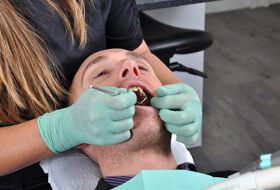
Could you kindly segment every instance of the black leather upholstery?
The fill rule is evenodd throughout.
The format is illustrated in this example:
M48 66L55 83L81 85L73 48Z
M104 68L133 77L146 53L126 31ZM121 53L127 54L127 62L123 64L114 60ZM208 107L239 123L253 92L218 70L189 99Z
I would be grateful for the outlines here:
M161 59L168 67L174 71L182 71L189 72L189 70L191 74L196 74L206 78L208 77L206 75L198 71L198 73L193 69L190 70L181 64L177 65L170 63L170 58L175 54L184 54L196 52L204 50L208 48L213 42L212 36L208 33L204 31L200 30L189 29L174 27L160 22L154 19L142 12L139 12L140 20L144 38L151 51Z

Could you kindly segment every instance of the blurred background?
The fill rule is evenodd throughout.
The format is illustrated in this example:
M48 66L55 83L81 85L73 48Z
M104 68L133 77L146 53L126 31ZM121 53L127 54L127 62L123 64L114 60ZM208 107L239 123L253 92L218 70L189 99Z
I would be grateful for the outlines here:
M195 148L190 150L198 166L202 171L207 172L229 169L240 169L252 162L258 159L261 154L274 152L280 150L280 4L271 4L267 1L255 1L248 4L244 1L227 1L215 2L206 4L206 11L205 30L212 34L215 43L205 52L205 58L204 71L209 74L209 78L204 80L203 103L203 145L199 148ZM215 11L223 11L218 13Z

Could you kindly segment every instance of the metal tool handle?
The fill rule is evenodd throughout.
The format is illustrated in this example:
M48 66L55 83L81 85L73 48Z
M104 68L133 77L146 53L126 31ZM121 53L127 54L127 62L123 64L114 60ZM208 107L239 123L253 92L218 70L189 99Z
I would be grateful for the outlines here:
M97 90L108 94L112 96L115 96L116 95L115 92L101 88L93 85L89 85L91 86L89 87Z

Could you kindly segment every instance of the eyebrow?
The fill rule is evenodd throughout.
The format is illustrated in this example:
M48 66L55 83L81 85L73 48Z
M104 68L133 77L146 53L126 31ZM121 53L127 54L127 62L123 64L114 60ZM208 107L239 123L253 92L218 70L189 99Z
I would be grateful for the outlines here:
M88 64L84 70L82 76L82 81L80 82L83 82L85 73L86 73L88 69L94 65L98 64L99 63L100 63L108 58L108 56L104 55L100 56L99 56L94 59L88 63Z
M91 61L89 63L85 69L84 71L85 71L90 67L93 65L94 65L103 61L107 59L109 57L105 55L106 56L103 55L101 56L99 56L94 59Z

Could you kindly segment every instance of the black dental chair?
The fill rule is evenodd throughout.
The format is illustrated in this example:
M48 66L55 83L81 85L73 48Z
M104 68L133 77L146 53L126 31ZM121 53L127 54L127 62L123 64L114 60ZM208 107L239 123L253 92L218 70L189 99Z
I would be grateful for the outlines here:
M146 14L140 11L139 14L142 29L144 38L151 51L163 61L170 70L175 71L187 72L191 74L200 76L204 78L208 78L206 74L200 71L185 66L177 62L170 63L170 58L175 54L185 54L197 52L207 49L213 42L212 36L208 33L204 31L174 27L160 22L152 18Z

